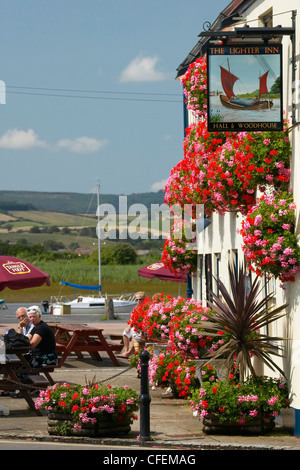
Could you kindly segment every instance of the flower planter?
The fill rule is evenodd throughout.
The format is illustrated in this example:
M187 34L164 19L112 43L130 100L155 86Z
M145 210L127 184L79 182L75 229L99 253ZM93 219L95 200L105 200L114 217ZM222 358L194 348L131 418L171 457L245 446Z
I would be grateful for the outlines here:
M131 430L130 424L138 417L133 413L138 409L138 394L132 388L127 385L113 388L109 385L102 385L95 383L83 386L79 385L72 386L67 383L60 384L56 383L52 388L45 391L41 391L39 397L36 401L35 405L37 409L45 409L48 413L48 433L54 435L69 436L73 435L78 436L88 436L92 437L125 434Z
M131 429L130 420L125 420L127 419L117 421L113 420L111 416L108 416L103 418L98 424L97 431L97 436L107 436L116 435L127 434L129 433Z
M263 413L259 413L257 416L244 424L237 423L231 422L220 422L216 417L206 418L203 419L203 432L206 434L217 434L234 435L249 434L253 434L257 435L266 433L272 431L275 426L274 419L267 419Z
M71 430L73 426L73 422L72 418L69 414L65 413L57 412L49 412L47 421L48 427L48 433L51 435L69 435L71 434Z
M227 381L205 382L200 389L193 392L190 402L194 416L199 416L203 424L203 432L209 434L240 434L263 434L272 431L275 425L275 418L280 414L281 410L289 406L288 389L282 379L275 379L265 376L251 376L246 381L237 383L230 380Z
M131 429L130 420L116 421L110 416L104 416L97 424L85 423L81 424L81 429L74 427L75 422L70 414L60 413L49 413L48 418L48 433L51 435L61 435L84 436L88 437L107 436L111 436L124 434L128 434Z

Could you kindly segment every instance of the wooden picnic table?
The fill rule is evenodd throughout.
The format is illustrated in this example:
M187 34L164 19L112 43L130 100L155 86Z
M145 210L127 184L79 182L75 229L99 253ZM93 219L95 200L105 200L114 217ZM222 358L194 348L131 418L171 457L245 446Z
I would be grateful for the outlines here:
M30 353L31 347L27 347L6 347L5 356L5 360L0 363L0 374L4 374L0 382L0 390L5 391L14 392L19 391L21 396L25 399L30 407L38 416L42 415L41 411L35 408L35 404L30 393L34 390L46 389L49 385L54 383L49 373L54 371L54 366L48 366L41 368L32 368L26 358L26 354ZM40 374L43 373L45 377Z
M79 324L57 324L55 336L56 344L56 352L62 355L58 363L58 367L61 367L69 354L73 353L80 354L85 351L89 353L92 358L102 362L102 359L99 353L101 351L106 352L115 366L120 366L119 362L114 353L114 352L120 352L123 347L121 344L114 343L110 341L107 341L103 335L103 329L88 326Z

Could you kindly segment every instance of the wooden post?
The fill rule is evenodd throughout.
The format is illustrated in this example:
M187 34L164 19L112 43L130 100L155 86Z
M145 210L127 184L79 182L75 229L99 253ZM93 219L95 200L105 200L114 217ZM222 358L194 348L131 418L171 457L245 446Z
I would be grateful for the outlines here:
M115 318L114 314L114 310L113 299L105 299L105 315L108 320L114 320Z

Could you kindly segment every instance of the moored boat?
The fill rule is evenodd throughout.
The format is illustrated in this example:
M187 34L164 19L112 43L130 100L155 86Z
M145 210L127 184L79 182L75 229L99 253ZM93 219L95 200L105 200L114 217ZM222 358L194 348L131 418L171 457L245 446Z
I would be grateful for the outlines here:
M104 314L106 310L106 302L110 297L82 296L80 295L71 301L65 298L52 297L50 300L50 312L55 315L61 315L66 313L75 314ZM112 299L113 303L114 313L130 313L137 305L134 294L125 294L117 298Z

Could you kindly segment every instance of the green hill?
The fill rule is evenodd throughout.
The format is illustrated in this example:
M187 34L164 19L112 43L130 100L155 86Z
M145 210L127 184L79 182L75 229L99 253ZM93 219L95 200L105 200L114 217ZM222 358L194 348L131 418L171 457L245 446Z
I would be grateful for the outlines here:
M0 191L0 211L11 210L31 210L60 212L72 214L87 214L85 213L95 214L97 204L96 195L79 193L49 192L21 191L7 191ZM149 210L152 204L163 204L164 200L164 194L161 190L160 192L140 193L136 193L127 196L127 201L128 207L135 203L144 204ZM118 214L119 200L119 195L114 195L104 194L100 196L100 204L112 204L115 209Z
M97 237L96 233L97 219L96 213L97 199L96 194L64 193L57 193L22 191L1 191L0 196L0 235L1 241L13 244L19 243L27 245L39 244L49 247L51 244L51 250L68 249L75 246L85 249L93 250L97 247L95 241ZM164 193L148 193L134 194L127 196L127 211L134 204L142 204L147 207L149 218L151 214L151 204L163 205ZM100 204L110 204L114 206L117 215L119 212L119 195L100 195ZM134 242L137 249L149 249L160 244L161 240L138 239ZM144 227L148 227L146 220Z

